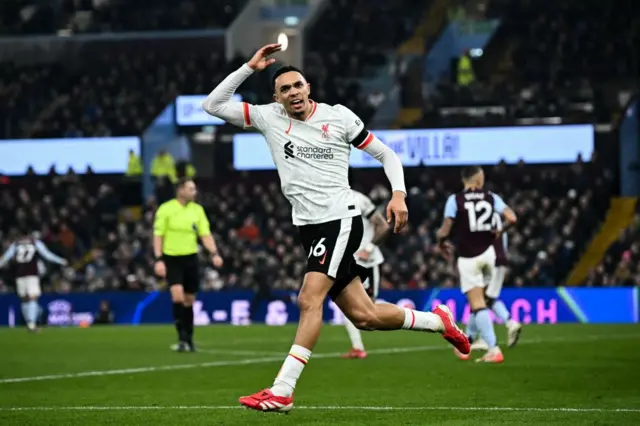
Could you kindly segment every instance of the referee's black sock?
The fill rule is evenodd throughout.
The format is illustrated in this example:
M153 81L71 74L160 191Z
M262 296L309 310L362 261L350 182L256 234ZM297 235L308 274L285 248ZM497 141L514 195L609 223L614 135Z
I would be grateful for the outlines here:
M182 303L178 303L174 302L173 305L173 313L174 323L178 336L178 341L185 341L186 338L184 328L184 307Z
M186 341L193 344L194 324L194 315L192 306L183 306L183 319Z

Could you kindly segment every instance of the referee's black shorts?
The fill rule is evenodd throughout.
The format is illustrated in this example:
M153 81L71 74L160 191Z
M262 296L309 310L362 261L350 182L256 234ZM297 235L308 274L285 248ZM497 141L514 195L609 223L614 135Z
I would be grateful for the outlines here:
M166 267L166 278L169 286L180 284L182 285L185 293L194 294L198 292L200 284L199 267L198 257L197 254L189 254L191 255L179 256L175 256L163 255L163 260Z

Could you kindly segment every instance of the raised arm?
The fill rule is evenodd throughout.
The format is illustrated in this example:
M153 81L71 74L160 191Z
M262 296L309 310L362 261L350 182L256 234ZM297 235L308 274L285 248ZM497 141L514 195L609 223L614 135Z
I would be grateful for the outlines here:
M250 105L244 102L231 101L233 95L238 88L253 72L262 70L275 62L275 59L268 57L281 50L280 44L269 44L258 50L251 60L225 78L207 97L203 102L202 107L209 114L224 120L239 127L255 127L251 121Z
M245 114L246 103L231 100L233 95L237 89L254 71L246 64L243 64L240 68L229 75L211 92L203 102L202 107L209 114L224 120L238 127L244 127L248 124L246 118L249 114Z

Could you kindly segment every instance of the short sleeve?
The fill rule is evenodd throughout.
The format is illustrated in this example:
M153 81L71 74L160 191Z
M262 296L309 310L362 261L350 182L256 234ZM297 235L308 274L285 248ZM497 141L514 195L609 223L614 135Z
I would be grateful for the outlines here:
M499 231L502 231L503 227L501 216L497 211L494 211L493 217L492 220L492 227Z
M199 206L199 210L198 231L198 236L201 237L207 236L211 234L210 228L210 224L206 214L202 206Z
M154 236L165 236L167 229L167 217L168 219L166 208L164 204L158 208L156 212L154 222Z
M445 209L444 214L445 218L450 218L455 219L457 214L457 204L455 195L451 194L448 198L445 205Z
M503 199L498 195L494 193L492 193L493 198L494 202L494 209L497 213L502 214L507 207L507 206Z
M376 207L370 198L363 194L358 192L353 192L355 193L358 204L363 216L367 219L370 219L376 211Z
M269 115L274 109L274 104L260 105L253 105L242 101L243 118L244 122L243 128L248 129L254 129L262 133L266 130Z
M344 128L344 132L345 141L350 144L359 149L364 149L373 139L373 134L366 129L361 119L353 112L348 108L339 104L334 106L340 112Z

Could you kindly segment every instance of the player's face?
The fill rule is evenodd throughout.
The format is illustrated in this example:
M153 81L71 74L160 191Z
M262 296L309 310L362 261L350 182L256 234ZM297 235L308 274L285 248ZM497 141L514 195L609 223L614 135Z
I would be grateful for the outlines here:
M295 116L303 114L306 110L309 103L310 85L300 73L291 71L283 74L277 77L275 81L275 90L274 97L275 101L283 105L287 113Z
M184 200L189 201L194 201L197 194L195 183L191 181L187 181L184 185L180 190L180 194L179 194Z

